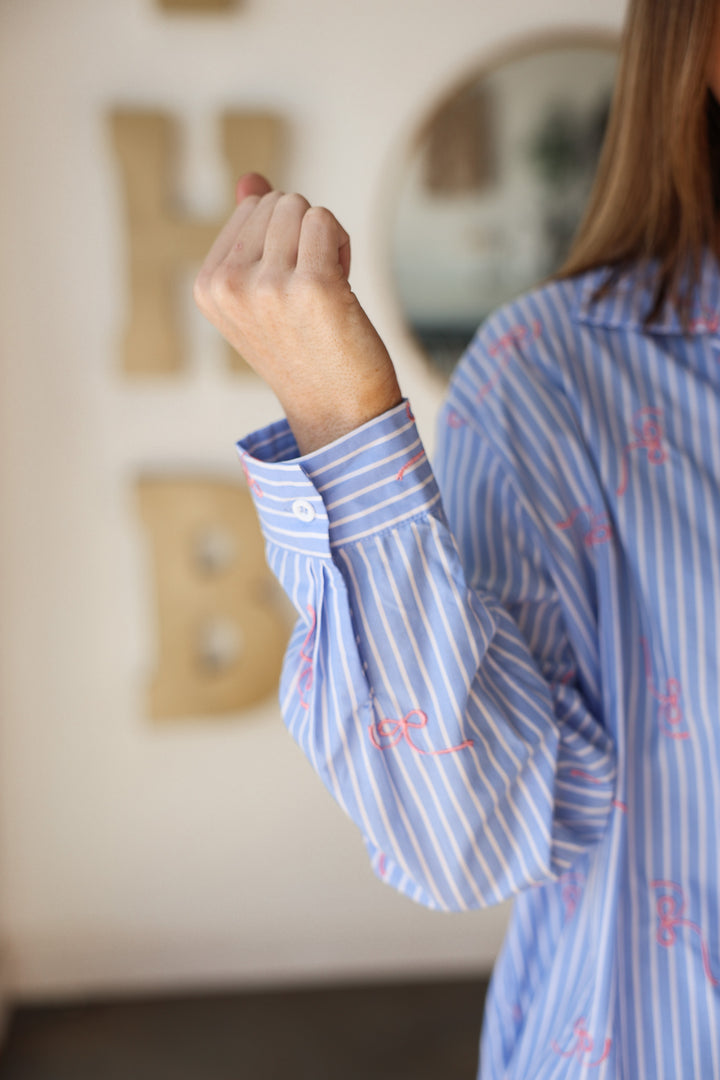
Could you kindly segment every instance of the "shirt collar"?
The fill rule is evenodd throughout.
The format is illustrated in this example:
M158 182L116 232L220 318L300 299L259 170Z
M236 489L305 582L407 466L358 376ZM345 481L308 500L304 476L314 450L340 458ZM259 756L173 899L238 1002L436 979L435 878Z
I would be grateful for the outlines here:
M576 317L578 321L606 327L631 329L654 334L684 334L679 314L670 300L664 302L657 318L646 332L642 322L653 301L653 284L659 264L658 259L648 259L637 263L622 274L606 296L596 301L592 301L592 294L607 277L608 267L601 267L582 276ZM720 333L720 268L717 257L706 247L703 252L699 287L695 290L691 307L689 330L691 336Z

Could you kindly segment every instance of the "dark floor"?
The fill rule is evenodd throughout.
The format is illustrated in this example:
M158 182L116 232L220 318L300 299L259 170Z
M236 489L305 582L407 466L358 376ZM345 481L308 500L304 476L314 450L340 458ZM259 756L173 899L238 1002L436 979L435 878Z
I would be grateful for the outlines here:
M486 983L479 980L390 984L302 990L118 1000L88 1004L21 1007L14 1012L0 1065L0 1080L475 1080L478 1062L478 1045Z

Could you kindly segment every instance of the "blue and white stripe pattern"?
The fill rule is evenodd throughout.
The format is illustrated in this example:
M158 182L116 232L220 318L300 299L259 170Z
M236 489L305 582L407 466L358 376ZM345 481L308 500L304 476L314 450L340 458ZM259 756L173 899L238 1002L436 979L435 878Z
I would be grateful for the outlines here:
M508 934L493 973L483 1026L479 1077L485 1080L541 1080L592 1076L615 1080L707 1080L720 1077L720 347L720 269L707 251L688 336L668 305L649 334L642 329L653 265L639 266L601 302L590 299L602 270L540 287L497 312L481 327L456 371L439 418L437 461L431 470L407 401L325 448L301 458L285 420L237 443L267 542L268 561L300 614L284 663L280 692L286 725L331 793L361 829L375 873L411 899L442 912L477 908L515 896Z

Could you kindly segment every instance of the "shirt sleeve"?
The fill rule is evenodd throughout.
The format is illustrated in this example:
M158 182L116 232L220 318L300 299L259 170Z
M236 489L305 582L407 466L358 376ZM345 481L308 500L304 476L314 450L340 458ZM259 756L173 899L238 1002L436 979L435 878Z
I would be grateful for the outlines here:
M612 802L616 772L613 742L577 688L568 636L533 524L505 466L470 424L455 424L448 403L440 429L451 432L450 443L441 441L438 466L451 522L464 532L457 543L407 401L334 443L302 458L285 420L242 439L237 446L265 536L268 561L299 614L286 654L279 686L285 725L335 799L361 830L376 874L399 891L427 907L456 912L498 903L530 886L556 879L603 836Z

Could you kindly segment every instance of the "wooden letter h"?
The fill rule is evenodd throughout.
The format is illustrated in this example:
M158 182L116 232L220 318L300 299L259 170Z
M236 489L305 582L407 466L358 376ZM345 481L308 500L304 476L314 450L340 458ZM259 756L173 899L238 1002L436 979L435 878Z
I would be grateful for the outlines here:
M177 309L176 286L179 271L201 265L226 220L196 220L172 209L172 176L176 129L170 115L146 110L119 109L110 113L112 136L123 180L128 243L129 285L129 316L123 343L123 370L129 375L173 375L182 370L184 350ZM273 182L277 168L281 138L281 121L275 115L263 113L227 112L221 118L223 152L233 184L242 173L252 170L262 172ZM228 346L230 368L236 371L248 371L238 354ZM235 202L231 203L226 218L231 214ZM186 302L194 303L189 294Z

